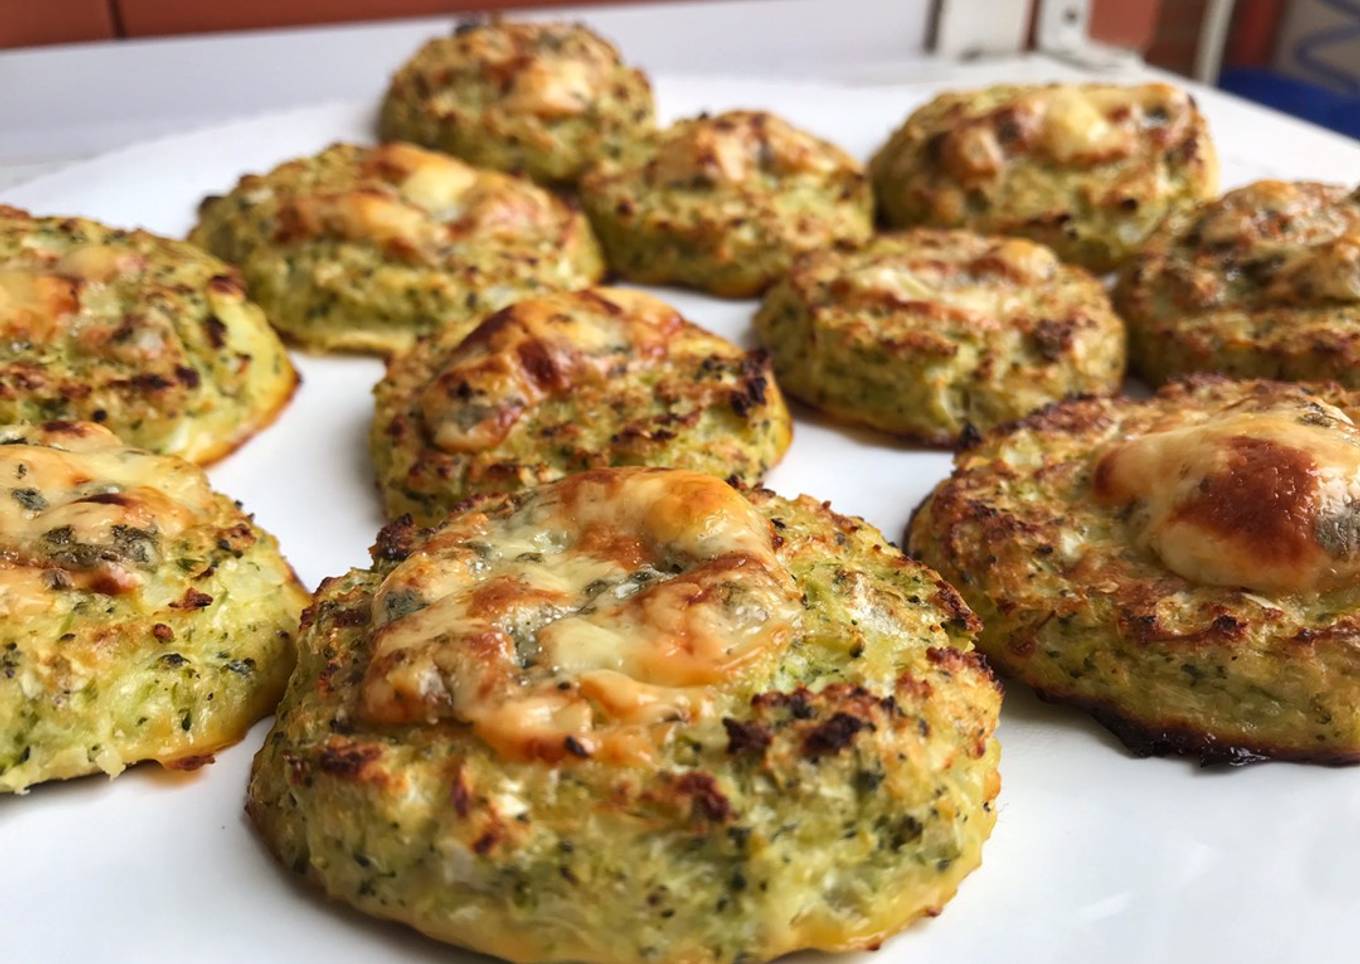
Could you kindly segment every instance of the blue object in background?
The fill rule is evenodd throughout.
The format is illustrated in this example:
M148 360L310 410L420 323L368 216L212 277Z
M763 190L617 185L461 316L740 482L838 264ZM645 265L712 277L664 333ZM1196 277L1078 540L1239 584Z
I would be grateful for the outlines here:
M1360 95L1338 93L1330 89L1280 74L1265 68L1225 68L1220 76L1219 86L1226 91L1353 137L1360 140Z

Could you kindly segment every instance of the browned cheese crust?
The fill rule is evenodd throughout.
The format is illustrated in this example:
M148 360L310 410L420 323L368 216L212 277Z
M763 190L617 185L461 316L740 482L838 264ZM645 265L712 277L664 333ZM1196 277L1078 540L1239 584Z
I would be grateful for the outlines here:
M1140 754L1187 753L1209 761L1241 762L1267 757L1335 763L1360 761L1360 525L1355 509L1360 503L1360 396L1334 385L1300 386L1271 382L1235 382L1206 376L1169 385L1151 399L1086 399L1062 403L987 435L956 458L956 470L919 509L909 533L911 551L955 584L985 623L979 645L993 662L1049 698L1086 707Z
M1026 236L1054 248L1064 259L1100 271L1112 269L1135 251L1168 213L1215 195L1218 182L1218 161L1205 121L1187 92L1161 83L1130 86L1098 84L998 87L942 94L913 113L871 160L870 169L880 217L894 227L921 224Z
M1113 393L1123 380L1126 335L1099 282L1081 268L1060 263L1051 251L1025 239L982 236L963 231L917 229L879 236L860 248L826 250L805 255L767 294L754 322L758 335L771 352L781 386L795 396L840 417L931 444L950 445L970 430L985 430L1068 395Z
M299 382L284 348L230 266L187 243L139 231L121 230L76 217L40 217L0 204L0 422L84 419L105 425L130 444L204 464L220 459L273 421Z
M475 498L433 532L394 522L378 538L372 567L325 581L305 619L298 671L252 772L248 811L282 862L364 912L405 922L436 938L516 961L757 963L803 948L844 950L874 947L914 918L937 914L972 867L996 817L999 687L969 641L977 622L952 587L890 545L871 527L805 497L791 500L677 469L613 468L588 471L531 490Z
M1259 181L1169 218L1140 255L1128 264L1115 291L1118 308L1129 323L1132 357L1139 374L1154 383L1192 372L1219 372L1237 377L1259 377L1307 381L1333 380L1352 388L1360 387L1360 191L1326 183Z
M512 490L564 477L571 472L611 465L680 466L752 484L777 462L791 441L791 421L764 352L747 352L683 319L670 305L637 291L600 288L524 300L491 316L464 339L455 330L423 341L390 363L386 377L375 387L376 415L369 442L389 517L410 513L420 522L433 524L460 501L473 494Z

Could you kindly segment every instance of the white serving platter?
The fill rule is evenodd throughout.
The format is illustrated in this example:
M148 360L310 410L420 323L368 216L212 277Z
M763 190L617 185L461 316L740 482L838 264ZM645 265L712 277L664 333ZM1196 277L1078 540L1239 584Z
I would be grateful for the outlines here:
M1360 898L1360 771L1284 764L1206 771L1185 760L1137 760L1084 714L1040 704L1017 683L1008 692L1002 726L1004 784L996 829L981 866L939 918L918 924L885 945L874 960L932 962L1354 961ZM138 766L112 782L97 777L35 788L28 796L0 798L1 904L10 922L0 961L271 961L472 960L470 956L325 901L273 863L241 811L247 769L268 725L261 722L241 745L219 754L216 764L189 776ZM304 386L278 423L210 472L216 485L240 500L275 534L306 584L361 564L381 520L365 451L371 388L382 367L372 359L298 356ZM72 167L0 195L37 213L77 214L183 236L202 195L227 189L238 176L342 139L371 139L372 105L337 104L270 115L139 145ZM949 469L948 455L911 449L885 436L840 427L799 409L794 447L767 482L783 494L812 493L841 511L864 516L898 541L912 508ZM907 112L934 92L932 85L844 88L794 83L664 77L656 81L663 116L739 106L769 108L865 158ZM1360 173L1360 145L1208 91L1198 91L1222 153L1226 187L1265 176L1354 181ZM700 325L747 343L753 302L731 302L671 290L662 294Z

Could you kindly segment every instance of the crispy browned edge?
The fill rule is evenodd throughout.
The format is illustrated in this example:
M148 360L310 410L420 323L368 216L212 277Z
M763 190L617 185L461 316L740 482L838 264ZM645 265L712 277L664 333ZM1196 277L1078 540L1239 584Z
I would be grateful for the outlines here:
M1230 743L1189 727L1177 724L1160 725L1139 721L1120 712L1111 701L1093 699L1024 683L1045 703L1072 706L1087 713L1119 739L1132 756L1139 758L1175 756L1195 758L1202 767L1228 766L1235 767L1272 760L1315 764L1335 767L1360 765L1360 750L1353 753L1300 751L1271 744L1250 742ZM1069 403L1096 400L1101 397L1085 394L1049 404L1021 418L999 426L987 434L1001 435L1027 428L1043 428L1051 425L1056 410ZM1199 374L1172 380L1168 384L1191 388L1198 385L1233 382L1225 375ZM904 552L916 561L921 562L910 554L911 534L922 510L933 494L933 490L912 509L903 537ZM969 450L983 439L975 431L971 438L961 439L957 449L959 453ZM989 664L1004 678L1015 678L1003 661L989 660Z

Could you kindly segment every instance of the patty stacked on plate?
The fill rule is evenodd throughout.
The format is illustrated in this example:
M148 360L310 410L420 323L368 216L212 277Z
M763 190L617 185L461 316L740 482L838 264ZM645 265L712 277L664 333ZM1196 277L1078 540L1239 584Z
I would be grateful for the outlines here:
M464 339L454 330L426 340L389 364L387 375L375 389L377 412L371 435L371 449L389 517L410 513L420 522L433 523L470 494L515 490L589 468L616 465L669 465L754 483L779 460L791 440L791 420L763 353L747 352L683 319L671 306L640 292L601 288L524 300L491 316Z
M989 428L1071 394L1109 394L1118 390L1124 372L1125 334L1098 281L1078 267L1061 264L1049 250L1032 242L935 229L921 229L881 237L852 250L831 249L806 255L768 292L755 320L756 331L772 353L780 383L793 395L843 418L932 444L950 444L970 429Z
M930 225L1025 236L1052 247L1066 260L1103 272L1135 253L1166 215L1215 195L1219 166L1206 124L1189 93L1169 85L1062 84L1045 86L999 86L973 91L944 93L913 113L871 160L870 168L880 216L891 226Z
M384 139L407 141L446 151L479 166L519 172L549 183L571 182L601 157L616 156L625 144L649 134L655 123L650 85L642 71L625 66L614 46L580 24L493 21L461 25L452 36L431 39L396 73L382 105L380 131Z
M485 313L537 292L584 287L599 279L604 266L585 218L544 189L502 173L473 168L451 157L401 143L370 148L338 144L316 156L287 162L265 175L245 175L229 195L207 199L190 239L241 267L252 297L262 305L273 324L304 347L390 353L410 346L420 334L459 325L469 329Z
M38 217L0 204L0 422L88 419L105 425L131 444L205 464L225 455L272 421L292 395L298 379L285 351L259 308L246 299L240 279L229 266L189 244L139 231L123 231L77 217Z
M213 491L202 471L186 462L127 447L103 427L89 423L53 422L37 427L0 427L0 614L4 627L0 651L0 792L22 791L31 784L103 771L111 776L142 759L182 768L210 762L212 751L241 739L251 724L274 709L294 663L293 638L305 596L270 536L260 530L228 498Z
M1360 387L1360 191L1312 182L1260 181L1170 217L1123 273L1115 293L1119 308L1129 322L1133 360L1140 375L1155 382L1193 372L1213 371L1239 376L1297 380L1334 380L1351 387Z
M955 471L920 508L909 533L910 551L953 582L984 621L979 645L996 664L1049 698L1085 706L1138 753L1186 752L1208 761L1240 762L1266 757L1333 762L1360 762L1360 587L1360 534L1356 506L1360 504L1360 395L1334 385L1305 386L1205 377L1168 386L1152 399L1083 399L1060 404L990 434L957 456Z
M914 918L937 911L974 866L994 820L999 689L970 645L976 622L952 589L860 521L836 515L810 499L788 500L682 470L605 468L515 495L478 498L432 533L396 523L379 538L372 567L327 581L307 617L297 673L253 770L247 809L280 859L339 899L445 940L515 960L656 961L766 960L805 946L830 950L874 946Z
M754 296L783 274L797 255L839 241L860 242L871 235L872 196L860 165L844 151L765 112L730 111L714 116L704 115L679 122L627 150L619 160L603 161L584 175L580 185L582 200L607 254L610 266L625 278L644 283L679 284L730 297Z

